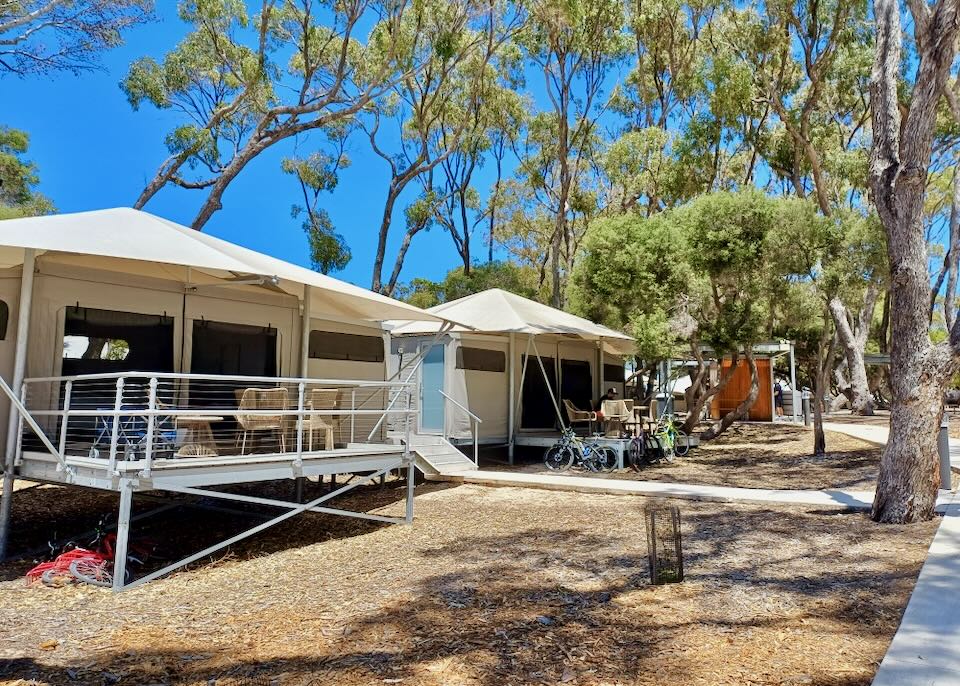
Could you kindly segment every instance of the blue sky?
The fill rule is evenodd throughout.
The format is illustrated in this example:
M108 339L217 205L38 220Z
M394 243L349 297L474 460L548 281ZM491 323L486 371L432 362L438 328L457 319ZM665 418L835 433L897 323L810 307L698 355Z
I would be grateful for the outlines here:
M177 18L173 0L157 2L159 20L126 33L125 45L103 55L103 70L76 76L67 74L19 79L7 76L0 80L0 124L26 130L32 139L29 157L38 165L41 179L40 191L51 198L61 213L131 205L167 154L162 139L178 120L173 114L145 106L135 113L118 85L132 60L144 55L160 57L184 35L188 27ZM206 232L299 264L308 265L307 242L299 221L290 217L290 206L300 198L293 178L280 172L280 158L291 153L291 146L276 146L254 162L233 182L224 197L224 206L205 227ZM348 152L354 164L342 173L338 189L322 201L352 250L353 259L346 269L334 276L369 288L380 217L389 176L384 162L365 148L363 138L351 139ZM406 281L416 276L438 279L460 262L449 237L437 227L416 237L407 258L401 280ZM168 188L156 196L144 209L181 223L190 224L205 192ZM403 227L400 213L392 231L394 245L399 244ZM388 278L396 248L389 252L384 278Z

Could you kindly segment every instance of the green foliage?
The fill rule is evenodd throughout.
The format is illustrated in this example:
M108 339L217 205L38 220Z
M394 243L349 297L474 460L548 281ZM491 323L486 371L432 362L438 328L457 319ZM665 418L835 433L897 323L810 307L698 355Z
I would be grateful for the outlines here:
M131 27L152 20L153 0L60 0L53 2L46 0L2 0L0 4L0 75L10 73L22 76L60 72L69 72L76 74L98 68L100 53L122 44L122 33Z
M531 269L509 262L494 262L473 266L467 273L461 266L451 270L440 283L421 278L414 279L409 285L399 288L397 294L403 300L419 307L426 308L493 288L499 288L533 299L541 299L536 284L536 275Z
M29 136L25 131L0 126L0 219L49 214L56 210L50 200L35 190L39 182L39 178L36 165L23 157L29 149Z
M337 232L328 212L319 205L320 195L325 192L331 192L336 188L339 170L349 166L349 160L342 152L344 132L339 130L328 132L338 147L336 153L315 152L305 158L292 157L282 160L281 167L283 171L296 177L303 195L303 204L294 204L290 210L293 218L303 217L302 226L307 236L312 268L325 274L344 269L351 259L351 253L344 237Z

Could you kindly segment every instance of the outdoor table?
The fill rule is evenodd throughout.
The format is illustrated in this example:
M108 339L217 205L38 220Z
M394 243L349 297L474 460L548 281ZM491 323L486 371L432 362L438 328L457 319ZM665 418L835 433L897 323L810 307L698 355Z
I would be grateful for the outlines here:
M220 416L194 415L180 415L176 419L178 429L182 427L186 429L186 434L184 438L184 442L175 454L176 457L217 456L219 454L210 423L223 421L224 417Z

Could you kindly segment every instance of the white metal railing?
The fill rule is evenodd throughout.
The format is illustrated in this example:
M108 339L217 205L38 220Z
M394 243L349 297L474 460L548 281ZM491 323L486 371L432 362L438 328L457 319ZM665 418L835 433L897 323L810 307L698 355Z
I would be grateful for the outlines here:
M437 390L443 398L467 414L471 421L471 431L473 442L473 461L476 466L479 466L478 461L478 445L479 425L483 420L462 404L455 400L442 390ZM444 422L443 438L447 439L446 427Z
M179 457L227 457L254 454L266 439L271 449L266 454L288 456L298 468L307 452L313 457L321 456L315 445L325 450L358 444L357 433L361 427L366 438L358 443L386 444L386 436L376 435L388 415L403 416L409 428L411 411L409 397L416 385L407 382L138 372L26 378L21 389L22 415L63 468L69 458L93 458L117 475L120 463L135 463L142 475L149 476L156 459ZM17 456L22 457L24 435ZM407 403L395 402L406 394ZM366 434L368 425L375 428Z

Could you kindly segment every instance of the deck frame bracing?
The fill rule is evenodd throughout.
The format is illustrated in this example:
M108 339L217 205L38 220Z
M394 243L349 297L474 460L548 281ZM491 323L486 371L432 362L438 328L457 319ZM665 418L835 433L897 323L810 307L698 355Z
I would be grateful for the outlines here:
M156 457L150 450L156 432L154 419L162 413L174 417L187 411L155 409L156 378L150 379L150 402L146 408L122 409L115 399L113 409L98 409L94 413L107 417L111 428L109 458L81 454L65 440L69 418L90 417L92 410L70 407L70 388L73 382L84 377L65 377L54 379L25 379L19 395L0 377L0 389L10 400L19 428L14 469L4 472L5 482L18 478L53 484L83 487L119 492L113 588L116 592L144 584L307 511L385 523L413 523L414 463L408 440L399 445L386 442L350 443L314 451L303 444L304 420L312 415L329 416L337 413L342 421L373 415L401 414L409 428L412 413L407 402L404 409L394 409L393 403L380 410L357 407L352 399L349 408L316 410L305 405L303 392L306 385L333 384L361 387L400 387L398 395L411 392L414 385L402 382L332 381L309 379L268 379L274 383L286 383L298 388L296 409L271 410L296 426L295 448L287 452L171 458ZM285 511L154 572L125 583L131 524L141 516L131 516L134 494L148 491L173 493L280 508ZM326 501L383 477L391 471L406 469L405 516L393 517L326 506ZM326 475L353 474L354 478L348 483L306 503L222 492L217 486L301 478ZM142 416L147 424L145 457L122 456L117 442L122 418L132 415ZM28 384L54 380L66 385L61 408L33 410L26 404ZM35 434L43 448L39 450L24 447L24 432ZM212 379L211 375L175 375L188 381L192 378ZM59 429L55 425L41 427L53 417L61 422ZM249 383L254 377L242 377L240 383ZM193 414L203 414L204 410L188 410ZM0 524L8 530L9 518ZM127 375L154 376L133 372ZM59 447L47 436L56 437ZM124 386L120 376L116 387Z

